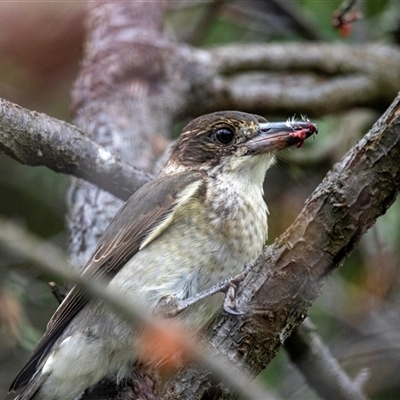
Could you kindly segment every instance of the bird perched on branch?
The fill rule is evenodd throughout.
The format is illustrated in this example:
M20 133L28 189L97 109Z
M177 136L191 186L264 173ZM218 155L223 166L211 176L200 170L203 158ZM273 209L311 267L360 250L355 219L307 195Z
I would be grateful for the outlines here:
M215 296L198 296L228 277L239 273L246 263L252 262L261 251L267 237L267 207L263 198L263 184L265 172L273 163L274 153L291 145L301 146L306 138L317 132L316 126L307 120L270 123L262 117L235 111L213 113L197 118L186 126L173 148L168 162L157 178L144 186L131 197L109 225L83 273L88 279L103 278L109 282L108 287L128 303L152 313L162 314L163 304L172 304L167 299L175 299L176 312L166 311L165 316L178 314L183 326L194 332L202 328L221 306L222 299ZM25 387L18 400L43 399L48 400L71 399L110 373L122 378L135 361L134 345L139 329L130 326L98 300L91 299L75 286L65 298L49 322L47 330L26 364L11 385L10 391Z

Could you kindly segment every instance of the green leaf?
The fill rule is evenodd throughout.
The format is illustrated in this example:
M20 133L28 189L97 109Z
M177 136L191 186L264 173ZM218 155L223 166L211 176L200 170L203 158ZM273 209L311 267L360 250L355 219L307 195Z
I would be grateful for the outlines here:
M387 6L390 2L390 0L366 0L364 4L363 12L364 11L365 12L365 16L368 17L374 16L383 12ZM357 3L356 6L357 8Z

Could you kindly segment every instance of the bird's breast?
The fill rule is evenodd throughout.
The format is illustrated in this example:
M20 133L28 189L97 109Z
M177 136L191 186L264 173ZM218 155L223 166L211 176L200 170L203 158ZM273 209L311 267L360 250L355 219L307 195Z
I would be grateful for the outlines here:
M151 310L163 296L170 295L183 299L194 295L200 291L208 288L226 278L241 272L245 264L254 260L261 251L267 236L267 210L262 194L262 188L248 189L242 193L233 186L219 183L210 180L201 195L192 198L176 212L170 225L164 232L136 254L109 284L124 291L127 297L137 304L141 303ZM221 298L213 296L192 307L181 316L190 328L196 330L206 323L221 305Z
M240 183L238 184L217 181L210 184L208 188L209 194L206 201L209 212L209 227L219 238L220 244L225 247L230 256L230 260L233 265L235 259L246 262L253 261L260 252L266 241L268 232L267 215L268 211L263 196L262 188L255 185L250 184L244 187Z

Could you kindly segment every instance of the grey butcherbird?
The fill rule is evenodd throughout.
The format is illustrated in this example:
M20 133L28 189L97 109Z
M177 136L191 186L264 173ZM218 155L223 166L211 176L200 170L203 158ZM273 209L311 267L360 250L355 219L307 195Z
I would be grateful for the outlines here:
M230 276L238 274L246 263L254 261L265 243L267 236L267 207L263 198L263 184L265 172L273 162L275 152L294 144L300 146L306 138L317 132L315 125L306 120L281 123L270 123L262 117L234 111L209 114L196 119L186 126L177 142L165 167L155 180L145 185L133 195L115 217L101 239L97 249L87 264L83 274L90 279L103 278L109 281L108 287L125 300L152 313L167 299L175 299L178 304L176 310L183 325L195 333L204 326L221 306L221 299L216 296L195 296ZM49 323L46 331L27 363L11 385L10 391L25 387L18 400L41 399L71 399L111 372L122 378L135 361L134 343L138 336L138 330L128 325L99 301L88 298L78 287L74 287L56 311Z

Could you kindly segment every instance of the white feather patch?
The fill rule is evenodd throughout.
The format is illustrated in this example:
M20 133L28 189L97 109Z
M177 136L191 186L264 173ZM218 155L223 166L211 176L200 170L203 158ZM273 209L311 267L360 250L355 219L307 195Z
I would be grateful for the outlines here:
M201 184L200 179L189 184L180 194L177 199L172 211L156 226L152 230L144 239L139 247L139 251L145 247L162 233L169 226L173 219L175 211L184 204L189 201L192 196L196 193Z

